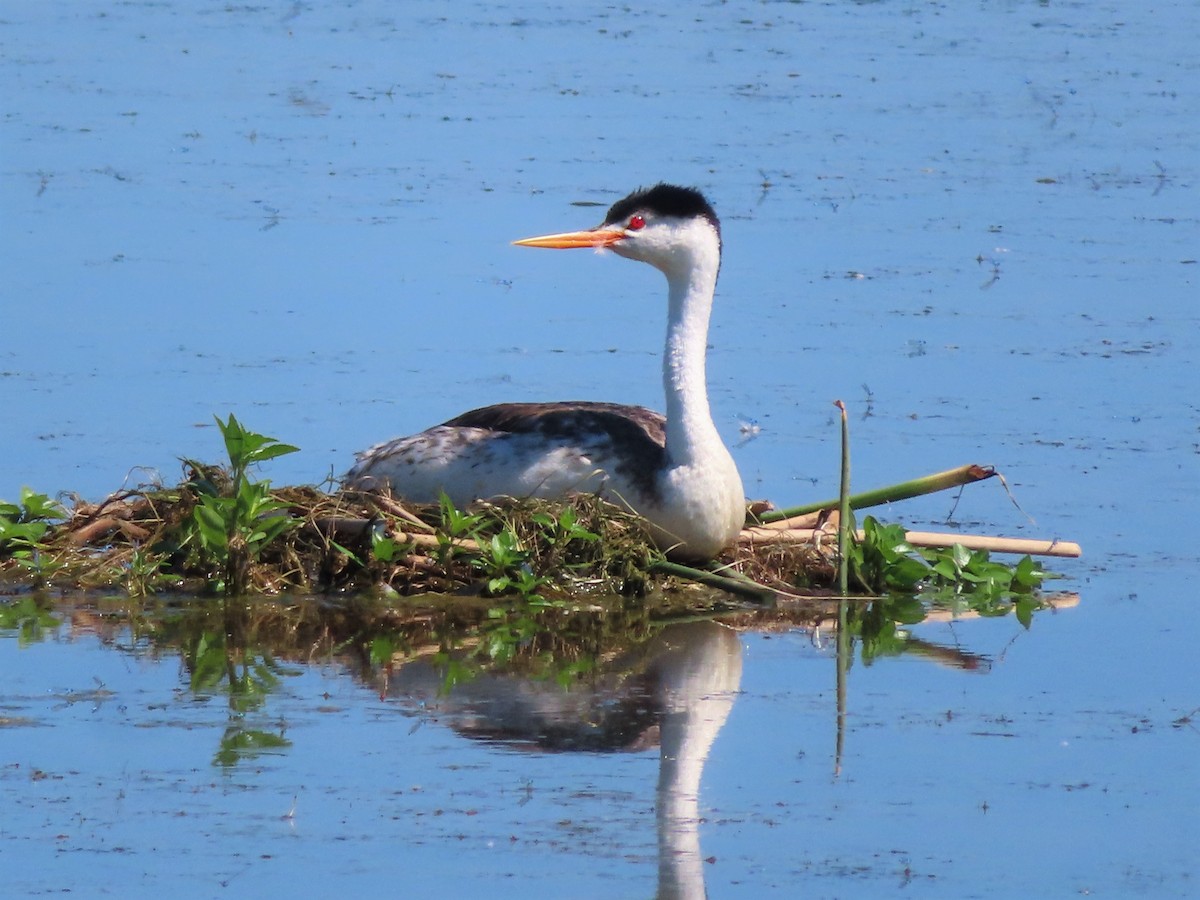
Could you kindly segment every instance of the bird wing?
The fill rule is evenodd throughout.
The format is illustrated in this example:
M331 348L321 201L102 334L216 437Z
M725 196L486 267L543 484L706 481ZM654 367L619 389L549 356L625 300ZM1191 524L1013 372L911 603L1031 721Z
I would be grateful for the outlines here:
M649 441L661 448L665 446L665 416L643 407L600 402L578 401L544 403L503 403L468 411L444 423L448 426L483 428L499 432L518 433L538 433L554 437L564 437L574 434L608 434L615 444L628 442L640 444Z
M643 407L599 402L569 401L553 403L512 403L500 404L469 411L443 424L450 426L486 429L498 434L538 434L550 441L577 446L599 465L633 485L645 496L655 496L657 489L656 479L668 464L665 447L665 416Z

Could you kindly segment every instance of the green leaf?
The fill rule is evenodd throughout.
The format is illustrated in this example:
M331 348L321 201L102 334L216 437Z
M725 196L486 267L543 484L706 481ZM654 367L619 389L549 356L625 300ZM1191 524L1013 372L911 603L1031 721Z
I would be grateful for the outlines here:
M939 575L947 581L955 581L958 575L958 571L952 560L946 559L940 559L931 566L932 571Z
M279 443L275 443L270 446L263 447L261 450L256 450L253 457L253 462L262 462L292 453L299 452L299 448L293 445Z
M1041 565L1033 560L1030 556L1026 554L1015 566L1013 574L1013 589L1027 591L1040 586L1045 577Z
M228 523L219 508L214 508L221 499L204 496L200 504L195 507L193 515L196 522L202 543L209 549L220 549L228 546Z
M949 550L950 556L955 566L961 569L966 567L970 562L973 554L965 546L955 543Z
M1014 614L1020 624L1027 629L1031 628L1033 614L1040 604L1029 596L1023 596L1018 599L1014 605Z
M330 540L330 545L340 552L346 555L351 561L360 566L364 565L361 559L355 553L336 541Z
M222 422L219 416L215 418L224 440L228 457L236 475L244 472L249 465L299 451L297 447L279 442L274 438L246 430L231 412L227 422Z
M396 541L393 537L385 536L378 532L371 531L371 554L373 558L382 563L390 563L408 549L407 545ZM354 554L350 553L343 547L331 541L333 545L343 552L347 553L354 559Z
M38 493L27 487L22 487L20 496L21 514L22 520L27 522L44 519L59 519L65 517L65 511L59 503L46 495Z
M923 561L912 557L901 557L887 570L886 575L887 584L895 589L908 590L912 589L929 576L930 569Z
M962 581L975 584L988 582L989 580L988 576L976 574L966 570L964 570L958 573L958 578Z

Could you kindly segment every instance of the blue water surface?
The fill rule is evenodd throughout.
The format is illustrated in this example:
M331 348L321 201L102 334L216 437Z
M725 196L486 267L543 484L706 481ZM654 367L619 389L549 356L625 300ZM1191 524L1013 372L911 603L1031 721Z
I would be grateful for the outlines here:
M714 413L753 495L792 504L836 493L836 398L851 408L855 486L866 488L973 461L998 466L1021 509L993 481L966 491L952 513L964 530L1079 540L1084 560L1054 563L1081 601L1022 628L1012 620L919 626L992 660L986 675L907 656L852 670L846 753L834 778L833 659L809 634L743 635L740 692L704 766L700 836L708 896L871 896L908 890L951 897L1195 894L1200 787L1195 678L1200 330L1196 308L1200 9L1193 4L730 2L677 9L529 3L0 3L0 498L14 499L22 486L97 499L124 484L179 477L179 457L220 459L214 416L234 412L246 425L303 448L263 470L276 483L316 483L349 467L355 450L493 401L582 398L661 405L662 276L614 257L512 248L518 237L596 224L611 201L660 178L700 186L722 216L725 255L710 340L709 377ZM289 750L231 774L213 768L214 736L228 715L189 695L178 662L115 649L84 632L27 647L0 638L6 716L36 722L0 729L0 785L17 818L0 827L0 853L23 860L19 892L149 895L180 884L192 895L310 890L315 878L344 890L508 896L651 896L660 890L654 809L657 754L529 755L468 741L434 721L418 728L331 662L296 674L269 714L288 719ZM944 527L953 501L941 496L881 512L921 527ZM97 705L64 700L98 680L118 696Z

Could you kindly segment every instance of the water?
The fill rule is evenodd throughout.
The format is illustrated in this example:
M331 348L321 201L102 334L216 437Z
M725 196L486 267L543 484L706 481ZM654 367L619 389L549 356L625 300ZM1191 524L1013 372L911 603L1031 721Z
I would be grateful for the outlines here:
M1022 631L1012 620L921 626L994 659L986 676L903 656L853 670L842 777L833 779L832 663L802 635L741 635L741 687L704 767L699 836L708 895L929 893L989 897L1057 893L1184 895L1195 891L1196 725L1172 725L1200 705L1194 676L1197 472L1196 160L1200 10L1180 1L1133 12L1120 4L728 3L675 12L519 4L224 4L43 2L0 6L5 108L0 123L0 498L25 485L97 498L130 479L177 478L179 457L219 457L211 415L235 412L248 426L304 448L266 470L276 482L314 482L347 469L354 450L491 401L582 397L657 405L662 277L618 258L511 248L513 238L597 223L605 206L639 184L665 179L701 186L722 215L725 255L708 364L715 416L731 444L748 418L762 431L734 451L750 494L792 504L835 492L834 398L851 405L856 486L864 488L967 462L996 463L1032 522L991 482L966 493L954 513L965 529L1080 540L1085 560L1058 565L1083 601ZM657 753L525 755L479 743L435 721L417 729L332 663L289 677L269 714L289 721L289 748L227 774L211 760L229 714L189 695L175 659L149 660L86 636L27 646L1 639L6 699L38 722L3 729L4 852L31 862L20 889L149 893L178 882L196 892L304 889L331 875L350 889L649 897L659 884L655 813ZM940 497L884 513L936 527L951 503ZM95 687L94 676L122 699L93 707L55 697Z

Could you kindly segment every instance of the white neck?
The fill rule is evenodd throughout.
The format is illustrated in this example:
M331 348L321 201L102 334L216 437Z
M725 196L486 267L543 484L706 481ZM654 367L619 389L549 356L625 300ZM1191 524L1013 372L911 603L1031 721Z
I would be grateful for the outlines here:
M663 375L666 400L666 447L669 464L673 466L688 465L704 455L707 448L722 444L712 418L707 394L705 365L709 320L719 265L719 251L715 245L710 252L690 253L665 272L669 286L668 324L663 362Z

